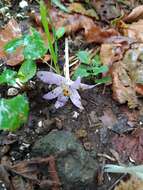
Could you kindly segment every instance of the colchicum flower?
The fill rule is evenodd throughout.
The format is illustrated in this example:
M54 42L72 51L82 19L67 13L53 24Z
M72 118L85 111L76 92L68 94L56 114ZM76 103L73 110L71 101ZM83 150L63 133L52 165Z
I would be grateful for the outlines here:
M83 109L83 107L81 103L81 98L78 92L79 89L85 90L86 89L90 89L96 86L97 85L89 85L81 83L81 79L79 76L76 81L68 80L64 77L60 75L56 74L52 72L43 71L39 71L37 74L37 77L45 83L52 85L53 84L57 85L57 87L53 90L43 96L44 99L51 100L57 98L55 105L56 108L59 108L65 105L68 100L70 99L75 106L81 109Z

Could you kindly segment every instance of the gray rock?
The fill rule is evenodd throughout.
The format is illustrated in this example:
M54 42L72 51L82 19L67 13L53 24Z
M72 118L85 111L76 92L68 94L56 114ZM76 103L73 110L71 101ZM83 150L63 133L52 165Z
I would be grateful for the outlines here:
M42 155L43 156L53 155L57 157L57 167L60 178L63 185L63 189L66 190L71 190L75 189L80 190L87 190L92 189L91 186L93 186L94 176L97 167L96 163L83 148L81 144L80 144L72 133L65 131L52 131L47 135L36 141L36 142L33 147L32 152L33 155L36 156Z

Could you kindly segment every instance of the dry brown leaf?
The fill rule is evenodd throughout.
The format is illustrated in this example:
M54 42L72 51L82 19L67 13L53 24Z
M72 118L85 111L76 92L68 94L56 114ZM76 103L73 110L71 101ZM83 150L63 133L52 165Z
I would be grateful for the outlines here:
M117 0L93 0L92 3L101 19L101 20L109 22L109 20L114 19L120 16L121 15L119 6L118 5L116 1Z
M118 62L112 66L111 72L112 82L113 98L118 101L118 102L122 104L128 102L128 106L131 108L135 108L138 105L137 100L136 94L134 89L134 85L128 75L127 71L123 68L123 64L122 62Z
M99 18L95 10L93 9L88 9L87 11L81 3L77 3L73 2L75 3L70 3L69 7L68 8L71 12L80 13L80 14L95 18L98 20L99 20Z
M15 38L21 37L22 34L21 31L19 24L15 21L17 20L11 19L5 27L5 28L0 31L0 58L3 58L5 61L7 65L14 66L20 63L24 60L24 56L23 56L21 48L18 48L15 52L14 54L6 54L3 49L4 47L7 43Z
M129 180L125 181L121 181L120 184L115 187L114 190L143 190L143 181L138 179L134 177L131 177Z
M49 13L53 23L52 23L55 27L57 29L64 26L67 34L73 33L79 31L83 29L85 38L89 43L93 42L98 43L102 43L106 41L109 38L113 36L117 36L118 34L118 32L114 29L102 29L94 23L94 21L90 18L86 16L78 14L68 14L55 10L57 9L53 9L49 11ZM40 23L40 17L37 13L33 13L33 17L37 24L39 25Z
M123 162L127 161L130 158L136 162L138 164L143 164L143 153L142 155L143 149L143 129L139 128L132 132L132 134L119 136L120 135L115 135L112 139L112 144L114 148L119 154L122 161Z
M123 20L126 22L134 22L140 20L138 19L143 19L143 5L141 5L137 7L132 10L130 14L126 16Z
M142 42L143 44L143 31L142 33L143 29L143 20L139 20L138 22L135 22L129 25L127 25L129 26L123 29L123 33L124 35L136 40L137 41L140 43Z

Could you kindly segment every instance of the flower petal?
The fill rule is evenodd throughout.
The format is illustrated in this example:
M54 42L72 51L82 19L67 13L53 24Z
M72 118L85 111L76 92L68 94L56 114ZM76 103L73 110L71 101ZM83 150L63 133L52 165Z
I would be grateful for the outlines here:
M80 88L81 80L81 78L79 77L74 81L73 82L71 86L71 88L78 89Z
M44 99L50 100L55 98L59 96L62 92L62 88L60 87L58 87L56 88L43 96Z
M70 98L73 104L77 107L81 109L84 109L81 103L81 98L77 90L75 89L70 89L70 94L71 92L70 97Z
M59 97L58 95L58 98L55 104L56 109L57 109L64 106L68 100L70 98L68 96L64 96L62 93Z
M66 83L66 79L62 76L54 73L52 72L43 71L39 71L38 73L37 71L37 77L44 82L50 84L55 84L59 86L60 85L63 83Z
M80 87L78 88L82 88L80 89L84 90L93 88L98 85L89 85L81 83L80 82Z

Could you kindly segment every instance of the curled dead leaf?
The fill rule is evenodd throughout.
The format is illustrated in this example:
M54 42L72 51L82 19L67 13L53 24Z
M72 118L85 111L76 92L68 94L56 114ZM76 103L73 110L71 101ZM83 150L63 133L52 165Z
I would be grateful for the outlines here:
M112 66L111 72L112 82L113 98L118 101L118 102L122 104L128 102L128 106L131 108L135 108L138 104L137 97L134 89L134 85L129 76L128 75L127 71L123 68L122 62L118 62Z
M14 66L20 63L24 60L24 56L22 54L22 50L23 49L19 48L13 53L15 54L7 54L5 53L3 47L4 49L4 47L7 43L15 38L17 38L21 37L22 34L21 31L19 24L15 21L17 20L11 19L5 27L5 28L0 31L0 58L4 59L7 65Z
M142 33L143 29L143 20L139 20L138 22L135 22L129 25L127 25L129 26L125 28L124 27L122 31L125 36L129 36L128 37L133 39L140 43L143 42L143 31Z
M123 20L126 22L134 22L140 20L138 19L143 19L143 5L141 5L137 7L132 10L130 14L126 16Z

